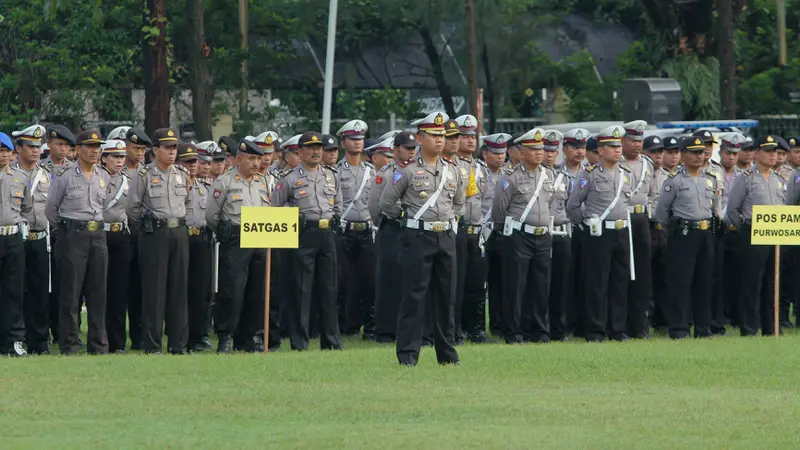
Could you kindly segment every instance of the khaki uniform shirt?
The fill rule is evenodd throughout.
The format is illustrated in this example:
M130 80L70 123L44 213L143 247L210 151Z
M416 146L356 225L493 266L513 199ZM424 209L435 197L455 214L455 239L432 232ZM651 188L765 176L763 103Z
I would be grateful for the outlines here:
M393 173L398 164L394 161L390 161L390 162L377 171L376 175L371 185L368 206L369 212L373 222L377 224L380 218L382 211L379 206L380 199L385 187L391 183ZM400 208L399 200L396 206Z
M352 166L345 160L341 160L337 165L337 175L340 186L342 198L342 204L343 214L353 202L352 207L343 219L348 221L359 222L365 222L370 220L369 203L370 192L372 185L371 181L375 175L374 167L369 163L362 161L359 166ZM365 182L363 189L357 200L355 197L363 182Z
M541 180L542 185L537 198L524 220L524 224L540 227L550 226L551 215L556 198L554 184L556 176L552 169L539 164L533 172L527 168L523 162L508 171L502 182L497 184L492 212L493 222L498 223L504 223L507 215L517 221L521 221L521 216L534 194Z
M339 215L342 211L342 196L335 169L329 166L321 165L313 172L306 171L301 164L287 173L284 177L280 179L270 197L273 206L291 206L299 208L300 217L304 220L313 221L318 221L322 219L332 219L334 215Z
M48 223L45 213L45 207L49 191L52 181L50 172L45 168L37 164L32 171L27 171L16 162L12 165L27 176L26 183L32 194L33 206L30 214L24 219L28 221L30 231L35 231L39 232L47 229Z
M720 216L720 199L718 195L717 178L710 173L701 171L698 177L691 177L685 168L675 174L670 176L665 180L656 210L656 220L666 226L672 218L695 221L710 219L715 215Z
M82 221L103 221L103 209L107 195L109 180L108 172L98 165L93 168L93 176L90 181L81 171L80 166L76 165L71 167L58 169L49 191L45 209L45 213L51 224L57 224L60 218Z
M462 222L467 225L481 225L483 201L489 190L489 171L484 161L477 159L470 159L459 156L459 167L463 184L465 188L465 203ZM470 173L474 174L475 186L470 187Z
M205 222L216 234L220 221L226 221L236 225L241 225L241 211L243 207L261 207L270 206L267 188L267 181L263 174L255 174L248 183L235 167L234 170L227 172L215 180L210 189L211 193L211 198L205 209Z
M440 194L435 203L420 216L418 220L431 221L448 221L456 218L456 211L463 210L465 199L465 189L461 175L455 163L440 157L437 160L435 167L427 166L421 156L397 165L392 175L391 184L384 190L379 203L380 208L389 218L399 218L404 208L408 218L413 218L427 201L435 193L444 176L444 183Z
M175 219L183 219L186 215L186 204L188 200L188 173L181 166L174 164L165 171L160 170L155 163L141 167L132 178L130 192L127 204L127 213L129 221L136 229L146 213L150 212L154 218L162 220Z
M780 205L785 203L787 186L785 180L773 170L769 170L768 178L764 179L763 172L764 168L760 167L757 164L739 174L733 181L727 205L725 221L739 229L744 222L749 222L752 217L752 206L757 205Z
M25 173L9 165L0 171L0 226L11 226L18 225L23 219L31 216L33 207L33 199L29 188L27 184L28 180Z
M193 183L189 185L189 199L187 206L186 223L188 227L204 227L207 225L206 214L208 199L210 194L209 185L196 178Z
M581 172L577 186L567 202L567 216L575 223L581 223L585 219L594 216L600 217L612 202L622 182L621 192L617 203L604 220L610 221L627 219L627 213L633 188L630 169L623 165L618 164L616 168L608 169L600 164L590 166Z
M127 174L121 172L115 175L109 174L110 179L108 185L106 199L104 206L104 221L107 223L122 223L127 221L127 215L126 211L127 203L127 198L130 191L131 179Z

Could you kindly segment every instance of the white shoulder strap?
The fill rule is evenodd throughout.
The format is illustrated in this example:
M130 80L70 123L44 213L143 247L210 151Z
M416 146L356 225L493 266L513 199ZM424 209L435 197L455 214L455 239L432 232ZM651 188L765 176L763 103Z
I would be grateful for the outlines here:
M542 169L541 175L536 188L534 192L525 209L520 217L519 222L524 223L532 208L532 207L536 202L540 194L541 189L543 185L545 178L547 178L547 171Z
M641 174L636 187L633 191L633 194L639 193L638 192L642 185L645 177L647 166L647 161L643 159L642 160L642 169Z
M418 220L437 200L440 195L448 175L448 167L446 162L441 174L441 179L436 191L433 193L418 211L413 218L414 220Z
M43 173L43 169L39 168L41 169L38 169L35 177L30 187L31 193L35 192L36 189L41 179L42 173Z
M120 188L117 192L115 196L109 203L105 208L104 211L108 211L116 204L117 204L128 184L127 178L123 174L122 179L122 184Z
M624 176L623 169L619 168L618 169L621 175L620 179L615 196L612 201L606 209L599 218L601 222L607 217L610 212L615 206L620 198L622 187L624 183Z
M362 194L368 179L371 179L371 169L369 166L365 166L365 170L363 178L358 190L352 200L343 213L341 217L346 218L348 214Z

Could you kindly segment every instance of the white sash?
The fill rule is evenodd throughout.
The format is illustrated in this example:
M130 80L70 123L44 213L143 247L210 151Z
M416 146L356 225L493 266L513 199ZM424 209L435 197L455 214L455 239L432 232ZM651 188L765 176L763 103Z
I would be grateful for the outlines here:
M367 182L367 180L371 178L371 170L369 166L365 166L365 172L358 190L352 200L343 213L342 216L343 219L347 217L348 214L351 210L356 202L360 197L362 193Z
M118 202L127 186L127 179L123 174L122 176L123 181L120 188L115 196L112 200L106 207L103 211L108 211Z
M538 198L545 179L547 176L547 170L542 170L540 178L536 188L532 197L528 203L519 220L520 223L524 223L532 208Z
M441 180L437 189L428 199L423 205L413 218L415 220L419 220L422 215L435 203L440 195L444 185L449 172L448 171L447 163L445 163L442 172L441 176Z

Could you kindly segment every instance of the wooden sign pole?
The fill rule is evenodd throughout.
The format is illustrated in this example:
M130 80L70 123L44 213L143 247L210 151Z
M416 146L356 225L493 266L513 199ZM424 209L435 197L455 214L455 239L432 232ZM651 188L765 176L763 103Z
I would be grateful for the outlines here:
M271 249L267 248L266 251L266 267L265 290L265 301L264 324L264 354L268 353L269 349L270 306L271 276Z
M779 303L780 289L780 245L775 245L774 268L774 334L776 338L779 338L780 332L780 323L779 319L780 313Z

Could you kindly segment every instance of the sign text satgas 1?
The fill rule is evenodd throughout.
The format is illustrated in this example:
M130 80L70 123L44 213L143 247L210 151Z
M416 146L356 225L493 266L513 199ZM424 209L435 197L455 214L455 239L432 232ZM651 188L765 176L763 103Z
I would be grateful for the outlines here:
M783 205L779 206L765 205L754 205L752 215L751 238L751 244L756 245L800 245L800 206L794 205Z
M298 248L299 244L298 232L299 228L299 209L295 207L243 207L241 212L240 243L240 248Z

